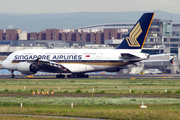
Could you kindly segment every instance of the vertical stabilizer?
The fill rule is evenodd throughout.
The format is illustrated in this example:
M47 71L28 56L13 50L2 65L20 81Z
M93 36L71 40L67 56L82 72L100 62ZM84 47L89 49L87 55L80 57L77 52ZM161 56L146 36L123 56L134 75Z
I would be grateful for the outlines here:
M142 16L139 20L134 26L128 34L124 39L122 42L116 49L142 49L147 35L153 19L154 13L146 13L142 15Z

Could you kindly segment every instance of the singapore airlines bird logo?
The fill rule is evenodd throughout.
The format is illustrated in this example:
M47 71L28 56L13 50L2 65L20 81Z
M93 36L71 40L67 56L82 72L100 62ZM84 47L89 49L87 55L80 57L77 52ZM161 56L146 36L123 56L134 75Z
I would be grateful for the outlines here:
M137 24L131 32L130 31L129 37L126 37L127 42L130 47L140 47L139 43L138 43L137 39L142 32L142 31L139 21Z

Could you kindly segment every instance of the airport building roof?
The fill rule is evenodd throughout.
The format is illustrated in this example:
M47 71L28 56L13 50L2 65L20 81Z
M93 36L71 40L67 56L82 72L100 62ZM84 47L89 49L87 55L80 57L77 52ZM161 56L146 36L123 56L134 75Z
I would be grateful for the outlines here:
M78 28L79 29L129 29L133 27L135 23L136 22L122 22L118 23L109 23L101 24L86 26Z

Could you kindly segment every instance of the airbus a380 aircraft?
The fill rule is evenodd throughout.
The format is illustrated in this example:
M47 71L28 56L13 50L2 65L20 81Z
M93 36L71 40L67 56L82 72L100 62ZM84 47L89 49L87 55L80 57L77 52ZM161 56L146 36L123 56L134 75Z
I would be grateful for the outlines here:
M12 73L15 71L19 71L23 74L34 74L39 71L55 73L59 73L60 74L55 76L58 78L63 78L66 76L60 73L72 73L66 77L71 78L88 78L88 75L84 74L88 72L105 71L114 72L119 71L120 66L125 66L149 58L149 54L141 53L141 48L142 50L147 35L153 19L154 13L146 13L142 15L142 16L119 46L115 49L70 49L61 49L57 50L53 49L33 49L16 51L11 54L4 60L2 64L3 68L7 69L11 71L11 77L13 78L16 76Z

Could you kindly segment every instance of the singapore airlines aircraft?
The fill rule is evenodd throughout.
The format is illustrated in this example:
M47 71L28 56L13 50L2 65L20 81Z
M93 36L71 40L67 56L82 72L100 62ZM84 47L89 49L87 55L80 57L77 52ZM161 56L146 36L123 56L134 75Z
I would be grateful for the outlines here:
M121 66L124 66L147 59L150 55L145 53L141 53L141 48L142 50L147 35L153 19L154 13L145 13L134 26L127 36L122 42L116 49L88 49L61 49L57 50L51 49L33 49L16 51L11 54L4 60L2 64L3 68L7 69L11 71L11 78L13 78L16 76L12 73L15 71L19 71L23 74L34 74L38 72L38 71L56 73L60 73L55 77L59 78L63 78L66 76L61 73L72 73L69 75L67 75L67 78L88 78L89 76L84 73L91 72L102 71L115 72L119 71Z

